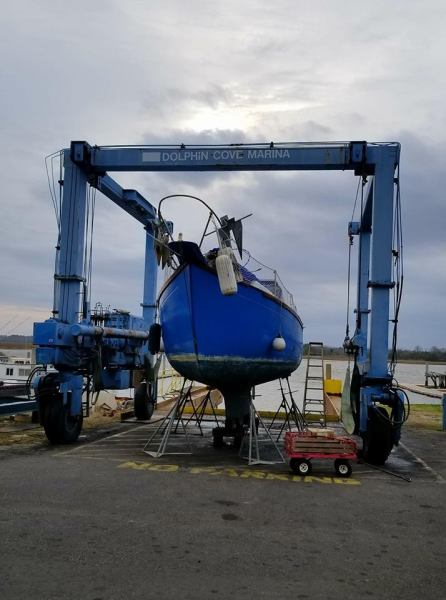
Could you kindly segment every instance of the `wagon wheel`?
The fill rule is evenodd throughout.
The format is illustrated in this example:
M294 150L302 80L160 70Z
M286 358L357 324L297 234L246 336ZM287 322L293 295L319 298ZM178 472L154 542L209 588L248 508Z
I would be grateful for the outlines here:
M306 459L290 458L290 467L294 473L304 476L310 475L312 471L312 466L310 461Z
M345 478L350 477L350 476L352 472L352 468L348 460L338 459L336 459L334 464L335 468L335 471L338 476Z

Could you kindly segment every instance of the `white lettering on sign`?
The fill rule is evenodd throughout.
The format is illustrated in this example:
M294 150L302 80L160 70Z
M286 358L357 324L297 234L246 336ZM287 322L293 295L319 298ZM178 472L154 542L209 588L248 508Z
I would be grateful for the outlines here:
M213 156L214 160L239 160L244 158L244 154L243 150L239 149L237 150L218 150L214 151Z
M279 159L290 158L290 153L288 149L272 148L270 149L249 149L247 158L257 160L275 159Z
M290 159L290 149L282 148L262 148L244 150L240 149L217 149L212 151L198 150L185 150L151 151L142 151L142 162L186 162L215 160L216 161L239 161L244 159L253 160Z
M201 161L209 159L209 151L199 151L187 150L185 151L167 151L161 153L161 161L164 162L192 161Z

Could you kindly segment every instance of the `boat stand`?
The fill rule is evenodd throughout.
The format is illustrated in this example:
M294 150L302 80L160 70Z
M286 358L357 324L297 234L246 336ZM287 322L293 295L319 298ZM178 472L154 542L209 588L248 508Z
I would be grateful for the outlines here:
M249 427L245 433L240 447L239 456L244 459L248 460L248 465L265 464L276 464L285 462L285 459L280 449L270 433L269 429L265 424L256 409L253 402L251 400L250 409L250 420ZM271 455L271 449L278 458L275 460L268 460L261 457L261 446L269 445L268 457ZM246 453L246 445L247 447L247 456Z
M282 397L282 401L268 426L268 430L270 433L273 429L275 435L277 428L279 415L282 409L285 414L285 418L281 424L276 437L276 442L278 442L284 432L285 428L290 431L296 428L298 431L302 431L308 426L302 413L296 405L290 385L289 378L286 378L288 391L285 391L281 379L279 379L280 390Z
M211 397L212 388L210 388L202 400L201 399L196 407L192 394L192 384L185 395L181 411L181 415L182 415L186 406L187 402L189 402L193 412L190 415L185 421L185 426L188 426L190 422L195 423L199 429L201 437L203 433L201 425L204 420L208 406L210 406L212 413L212 421L215 421L216 425L219 425L218 417L213 403Z
M185 392L186 380L184 380L181 390L177 398L167 414L162 420L150 436L143 449L145 453L155 458L168 454L173 455L188 454L192 454L192 447L190 439L191 434L188 431L188 425L195 424L198 428L199 432L191 435L197 435L203 437L202 421L203 422L207 407L210 403L213 417L218 426L218 418L211 400L211 388L196 407L191 392L192 392L193 382L192 381ZM192 409L192 413L186 418L184 418L184 412L188 401ZM184 435L186 440L188 451L184 451L184 443L177 438L174 437L178 435ZM170 451L167 450L170 444Z

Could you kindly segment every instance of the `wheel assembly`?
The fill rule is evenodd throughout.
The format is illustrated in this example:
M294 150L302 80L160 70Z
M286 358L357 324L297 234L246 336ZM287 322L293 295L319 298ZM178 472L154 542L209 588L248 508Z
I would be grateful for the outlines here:
M290 466L291 470L295 473L303 476L307 476L311 474L312 470L312 466L310 461L306 459L292 458L290 460Z
M363 437L364 444L363 451L363 456L366 461L374 465L383 465L388 458L393 446L393 430L392 423L385 408L381 406L373 406L369 408L368 417L368 426L367 431Z
M38 400L40 421L44 428L46 436L50 443L55 444L63 444L72 443L77 440L82 429L83 419L83 415L71 415L70 410L71 398L71 394L67 394L67 401L64 405L63 396L59 391L56 378L52 375L48 375L42 380L37 389L36 396Z
M54 401L45 405L43 419L43 424L46 435L49 441L53 444L63 444L75 442L78 438L82 428L83 420L83 415L74 416L70 414L69 405L63 405L63 395L59 393L59 397Z
M134 409L135 417L139 420L150 420L153 414L155 407L155 403L153 399L152 386L153 385L143 382L135 389L134 400Z
M212 430L213 437L213 446L215 449L219 449L224 447L226 445L223 438L224 436L225 429L222 427L217 427Z

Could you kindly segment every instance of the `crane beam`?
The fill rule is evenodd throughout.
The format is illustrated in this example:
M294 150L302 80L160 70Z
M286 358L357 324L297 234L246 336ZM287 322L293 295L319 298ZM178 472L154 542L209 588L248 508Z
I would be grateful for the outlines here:
M364 170L371 174L383 148L392 148L398 156L399 144L370 144L364 141L352 142L335 142L307 144L303 143L235 144L224 146L198 146L181 144L177 146L128 146L124 147L92 146L84 141L73 141L70 148L72 161L95 173L104 173L108 171L216 171L235 170L239 171L274 170Z

